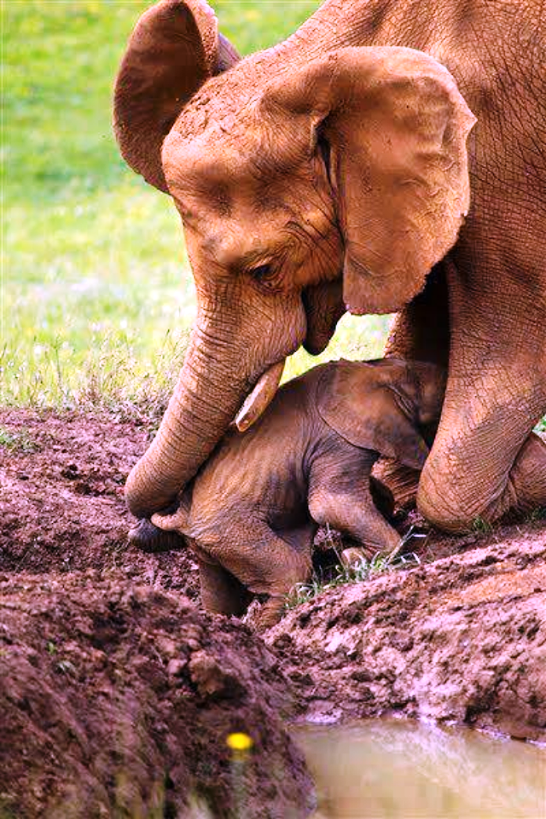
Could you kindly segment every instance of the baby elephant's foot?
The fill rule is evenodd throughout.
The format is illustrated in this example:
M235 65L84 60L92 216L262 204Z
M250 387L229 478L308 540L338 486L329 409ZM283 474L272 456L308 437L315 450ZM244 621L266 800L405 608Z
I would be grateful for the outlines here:
M348 547L341 552L341 564L347 568L357 568L358 566L372 561L374 557L379 556L385 559L388 563L395 559L401 552L405 544L403 539L399 539L398 543L390 546L390 548L381 550L381 551L355 547Z
M179 549L185 546L185 540L175 531L164 531L158 528L149 519L140 519L132 529L128 532L128 542L145 552L153 553Z
M355 568L364 562L368 562L373 555L371 555L364 549L356 547L350 547L343 550L340 555L342 566L349 568Z

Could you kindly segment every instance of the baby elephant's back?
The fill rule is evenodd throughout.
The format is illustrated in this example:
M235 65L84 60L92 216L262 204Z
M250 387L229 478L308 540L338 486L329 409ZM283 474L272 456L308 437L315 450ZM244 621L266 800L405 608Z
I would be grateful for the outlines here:
M261 497L287 493L289 485L298 486L303 482L302 470L305 450L317 417L313 407L313 393L320 376L318 367L291 381L281 387L262 416L246 432L239 432L234 426L230 429L198 474L195 482L192 505L196 507L209 503L209 499L214 497L217 508L226 508L239 506L246 501L259 502Z

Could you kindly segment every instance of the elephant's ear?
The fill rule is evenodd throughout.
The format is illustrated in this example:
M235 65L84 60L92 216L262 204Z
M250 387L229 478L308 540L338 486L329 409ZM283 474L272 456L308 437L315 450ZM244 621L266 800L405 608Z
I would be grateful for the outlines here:
M337 206L338 218L345 242L343 299L351 313L385 313L398 310L421 290L431 267L443 257L454 243L469 206L469 183L466 139L475 121L449 72L430 56L411 49L394 47L348 48L336 51L298 70L289 82L269 88L269 98L295 115L308 115L319 139L325 140L329 174Z
M382 455L396 460L406 466L418 470L422 469L429 452L428 447L414 425L415 408L409 404L405 395L397 389L396 382L383 367L380 373L373 363L357 362L339 362L325 369L318 387L318 412L327 425L353 446L374 451Z
M226 70L239 60L238 55L226 38L218 34L217 19L205 0L161 0L140 17L131 36L117 76L114 95L114 130L122 154L127 163L150 184L165 192L167 188L161 162L161 149L163 141L186 103L209 77Z

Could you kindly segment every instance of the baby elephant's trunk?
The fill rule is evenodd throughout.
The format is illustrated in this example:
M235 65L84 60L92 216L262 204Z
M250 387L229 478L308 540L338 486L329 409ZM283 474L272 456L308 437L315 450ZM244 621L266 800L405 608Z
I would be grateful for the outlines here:
M418 399L417 403L419 424L425 425L437 422L441 415L447 381L447 372L445 368L432 363L417 362L413 365L418 384Z

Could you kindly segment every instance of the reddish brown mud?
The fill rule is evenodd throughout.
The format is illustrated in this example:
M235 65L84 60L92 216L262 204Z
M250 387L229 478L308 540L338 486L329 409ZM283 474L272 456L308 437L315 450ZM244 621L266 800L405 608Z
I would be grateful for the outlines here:
M146 555L125 541L131 522L122 498L125 477L148 443L142 426L101 416L5 410L0 412L1 495L0 500L0 733L7 738L0 761L0 815L30 816L186 815L192 799L207 799L217 817L234 815L244 801L246 817L306 816L310 807L312 788L302 760L282 725L286 718L337 720L392 713L465 723L522 738L546 739L546 523L540 520L452 539L429 531L414 513L398 523L402 531L414 522L428 535L411 546L423 563L415 569L382 575L363 584L336 588L295 609L262 640L239 621L209 617L200 610L196 567L186 548ZM224 741L228 733L243 729L256 743L245 764L233 763ZM330 544L322 532L322 550Z
M291 697L275 656L243 624L216 618L213 622L184 597L130 581L102 580L95 570L63 574L0 576L0 718L2 741L0 745L0 814L15 817L188 816L192 802L206 802L215 817L240 816L237 801L244 799L244 816L304 816L313 790L301 756L288 737L282 721L290 714ZM251 736L255 745L243 763L234 762L225 741L229 734L243 731Z

